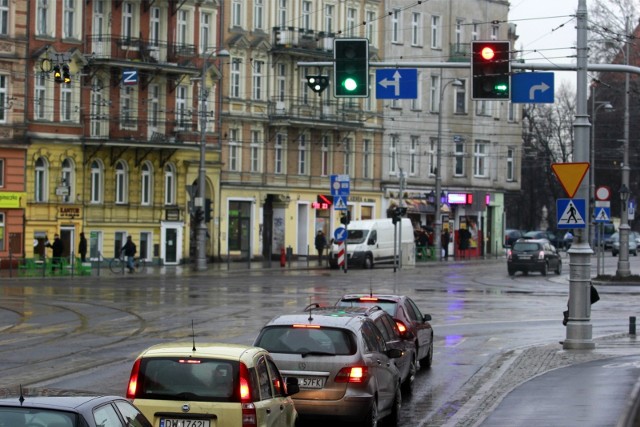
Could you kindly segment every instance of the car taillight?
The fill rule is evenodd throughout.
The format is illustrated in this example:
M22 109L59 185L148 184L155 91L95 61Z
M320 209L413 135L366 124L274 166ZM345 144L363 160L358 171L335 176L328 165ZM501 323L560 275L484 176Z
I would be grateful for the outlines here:
M360 297L359 300L362 301L373 302L377 302L378 300L378 298L376 297Z
M401 336L403 336L405 335L407 331L407 327L404 324L404 323L398 320L396 320L396 324L398 329Z
M140 364L142 359L137 359L134 364L131 371L129 383L127 389L126 397L129 399L134 399L136 395L138 381Z
M543 260L545 258L545 254L543 250L540 250L538 254L538 258L539 260Z
M250 376L249 370L244 363L240 363L239 376L239 389L242 411L242 427L257 427L257 415L255 406L252 400L252 394Z
M507 258L510 259L512 258L512 251L511 249L507 249Z
M242 427L257 427L257 417L255 405L252 403L242 403Z
M343 367L338 373L335 378L335 383L363 383L367 380L368 368L366 367Z

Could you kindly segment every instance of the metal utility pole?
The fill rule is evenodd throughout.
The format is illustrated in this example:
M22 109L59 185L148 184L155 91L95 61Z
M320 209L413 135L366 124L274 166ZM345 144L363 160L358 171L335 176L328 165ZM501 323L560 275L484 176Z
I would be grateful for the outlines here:
M569 292L569 318L566 330L566 338L563 344L563 349L595 349L595 344L592 339L592 327L590 317L591 256L593 252L588 241L587 228L576 230L575 240L568 252L570 257ZM574 125L575 146L574 157L574 162L589 162L589 123L587 109L587 15L586 0L579 0L577 12L577 84L576 117ZM588 189L588 183L583 181L577 192L577 198L585 200L589 198Z
M620 190L621 208L621 223L619 229L619 235L620 249L617 266L616 276L627 277L630 275L629 249L628 245L630 228L628 218L628 209L629 181L630 176L629 155L629 101L630 77L628 73L625 76L625 101L624 124L623 157L623 161L621 173L621 186ZM629 40L625 40L625 65L629 65ZM625 25L625 39L629 33L629 22L627 17Z

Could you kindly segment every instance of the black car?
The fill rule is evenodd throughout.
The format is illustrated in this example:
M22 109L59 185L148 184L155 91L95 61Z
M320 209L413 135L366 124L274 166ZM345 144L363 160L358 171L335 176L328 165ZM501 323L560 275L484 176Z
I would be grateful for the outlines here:
M116 396L17 396L13 398L0 399L0 426L23 427L96 427L102 426L125 427L153 427L139 410L124 398Z
M557 275L561 274L562 268L562 261L559 251L547 239L519 239L508 252L507 259L508 274L512 276L519 270L525 275L532 271L539 271L542 275L546 275L549 270L553 270Z
M506 229L504 233L504 247L509 248L519 239L523 237L523 231L516 229Z

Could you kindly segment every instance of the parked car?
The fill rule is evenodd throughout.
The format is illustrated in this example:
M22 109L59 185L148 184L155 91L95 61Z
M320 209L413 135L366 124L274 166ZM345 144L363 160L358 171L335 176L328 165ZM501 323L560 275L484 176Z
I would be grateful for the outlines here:
M508 251L507 258L508 275L513 276L517 271L521 271L525 275L532 271L539 271L542 275L546 275L549 270L553 270L557 275L561 274L562 268L562 259L557 249L547 239L521 239L515 243L513 247Z
M523 238L528 239L546 239L554 246L558 249L563 249L564 245L565 245L564 240L565 233L556 233L550 230L542 231L544 230L535 230L524 233Z
M637 250L638 246L637 239L637 233L630 230L628 238L628 253L637 256ZM611 237L612 246L611 250L614 257L618 255L620 251L620 236L619 232L615 232Z
M140 411L127 400L118 396L21 396L13 398L6 398L0 399L0 425L10 427L100 427L104 426L123 427L151 427L150 423Z
M197 426L208 427L281 426L292 427L296 424L297 413L290 395L299 391L295 378L288 378L286 382L268 352L263 349L250 346L216 343L179 342L152 346L140 354L134 362L126 395L156 427L179 426Z
M382 332L378 329L372 317L376 312L390 316L378 307L366 308L319 307L312 303L304 313L277 316L263 327L254 343L270 352L281 371L287 378L296 377L300 386L300 392L292 397L301 419L318 419L337 420L361 426L376 426L380 420L386 417L391 425L397 426L401 402L401 374L394 361L403 357L403 350L389 347Z
M414 342L421 368L431 368L433 357L433 339L434 333L430 323L431 319L431 314L422 314L420 310L412 299L406 296L394 295L370 294L350 294L342 296L335 306L342 307L366 307L379 306L384 310L391 315L396 323L402 338Z
M520 230L516 229L506 229L504 233L504 247L508 248L512 247L513 243L519 239L523 237L524 232Z

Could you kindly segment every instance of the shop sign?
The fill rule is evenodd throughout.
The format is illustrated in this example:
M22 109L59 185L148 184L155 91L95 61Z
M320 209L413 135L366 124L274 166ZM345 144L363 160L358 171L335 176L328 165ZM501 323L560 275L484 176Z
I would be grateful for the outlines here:
M0 208L20 208L20 202L21 198L25 197L27 193L21 192L0 192Z
M168 209L165 211L165 215L166 221L179 221L180 217L180 213L179 209Z
M58 218L61 219L72 219L80 217L80 208L78 207L73 207L61 206L58 210Z

